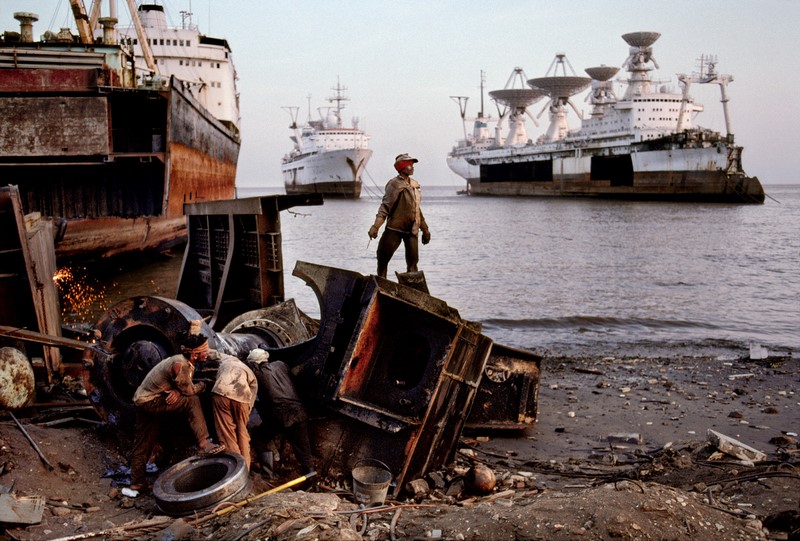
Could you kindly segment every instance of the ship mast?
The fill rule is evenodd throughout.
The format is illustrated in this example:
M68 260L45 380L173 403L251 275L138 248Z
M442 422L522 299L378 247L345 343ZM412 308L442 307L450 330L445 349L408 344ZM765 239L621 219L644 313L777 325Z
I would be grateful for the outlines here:
M343 93L348 89L342 86L338 77L336 86L331 89L335 91L334 96L328 98L328 102L336 104L334 110L337 122L337 128L342 128L343 126L341 112L345 107L343 103L350 100Z

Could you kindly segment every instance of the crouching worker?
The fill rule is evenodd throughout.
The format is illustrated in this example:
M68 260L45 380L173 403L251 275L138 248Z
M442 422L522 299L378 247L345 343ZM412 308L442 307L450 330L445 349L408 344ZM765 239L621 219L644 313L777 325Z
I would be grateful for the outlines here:
M216 454L224 450L224 446L213 444L209 439L209 434L198 395L205 390L205 382L193 383L195 364L205 362L209 351L207 338L199 333L199 326L193 322L193 326L198 332L185 335L181 342L181 353L166 358L153 367L137 389L133 397L136 413L136 431L131 461L131 489L139 490L145 487L146 464L156 445L164 413L180 412L185 415L194 434L201 454L206 455Z
M247 363L254 371L258 384L258 400L255 407L266 429L272 432L281 427L286 434L304 474L315 471L311 449L307 420L307 415L300 398L292 381L288 366L283 361L269 361L269 353L262 349L254 349L248 354ZM272 464L262 464L267 470L272 470Z
M247 428L247 424L258 392L258 385L253 371L245 364L236 357L229 355L224 355L220 361L216 379L212 391L212 398L214 422L217 436L228 451L243 455L249 471L251 460L250 435Z

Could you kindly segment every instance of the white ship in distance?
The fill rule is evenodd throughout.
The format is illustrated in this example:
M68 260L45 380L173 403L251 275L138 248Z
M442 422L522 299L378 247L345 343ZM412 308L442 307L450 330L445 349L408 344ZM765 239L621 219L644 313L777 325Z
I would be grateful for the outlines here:
M370 136L360 129L358 117L353 119L350 127L345 127L342 117L342 112L348 99L345 94L346 89L337 80L333 96L327 99L331 106L318 108L319 119L312 119L310 102L307 122L300 127L297 122L299 107L283 107L290 113L293 148L282 158L282 171L286 193L291 194L319 193L326 197L357 199L361 193L363 174L373 152L369 147Z

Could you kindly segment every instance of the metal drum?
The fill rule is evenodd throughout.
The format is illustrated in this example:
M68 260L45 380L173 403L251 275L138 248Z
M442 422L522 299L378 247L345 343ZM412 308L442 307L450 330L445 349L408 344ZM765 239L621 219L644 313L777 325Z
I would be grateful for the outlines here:
M9 347L2 347L0 351L0 406L9 409L18 409L24 407L33 397L35 390L35 379L33 370L27 357L19 350Z

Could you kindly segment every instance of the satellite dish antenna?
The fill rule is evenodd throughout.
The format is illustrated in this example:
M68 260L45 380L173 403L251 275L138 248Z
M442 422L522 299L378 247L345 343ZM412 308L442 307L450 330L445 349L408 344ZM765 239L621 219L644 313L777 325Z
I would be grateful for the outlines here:
M556 141L565 137L569 131L566 119L566 110L565 105L569 104L579 117L583 117L581 113L569 98L585 89L591 84L591 78L576 76L564 53L557 53L545 77L529 79L527 83L531 88L543 91L550 97L549 107L550 113L550 125L545 136L545 141ZM566 75L566 69L567 65L574 75ZM560 69L563 75L556 75Z
M619 71L619 67L609 66L601 66L597 67L586 68L585 71L593 80L598 81L604 82L609 80Z
M657 32L634 32L622 35L622 39L626 41L630 46L642 48L650 47L660 38L661 34Z
M619 67L600 65L602 66L586 68L585 71L592 79L592 91L588 94L587 98L593 106L592 117L602 116L605 112L606 106L616 101L616 96L613 89L612 77L619 71Z
M628 56L622 66L631 74L628 81L629 85L624 99L631 99L635 96L649 93L651 81L648 72L653 69L648 65L651 61L656 70L660 67L653 55L652 45L660 38L661 34L657 32L634 32L621 35L623 40L630 46Z
M524 115L528 115L537 127L538 123L527 109L530 105L543 98L546 94L540 90L526 87L526 77L521 67L515 67L508 79L504 89L489 92L490 97L498 107L499 120L495 128L497 133L496 138L497 142L501 141L500 132L504 118L508 117L509 131L504 142L505 146L519 145L528 143Z
M519 89L507 89L491 91L489 95L498 102L513 109L524 109L536 102L546 95L544 91L537 89L525 88Z
M591 84L591 79L587 77L573 76L552 76L548 77L541 77L528 80L528 83L532 88L541 90L554 99L563 99L565 100L587 88Z

